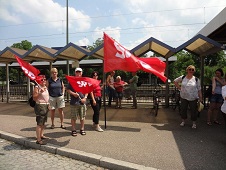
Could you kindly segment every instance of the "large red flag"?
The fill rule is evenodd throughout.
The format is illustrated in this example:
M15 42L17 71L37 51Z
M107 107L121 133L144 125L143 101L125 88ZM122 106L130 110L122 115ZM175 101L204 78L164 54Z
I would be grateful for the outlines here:
M100 80L98 80L91 78L87 77L83 77L67 76L66 74L66 77L68 81L71 85L73 89L77 92L80 92L84 94L92 92L100 83Z
M104 72L109 72L115 70L122 70L130 72L134 72L138 70L139 70L139 65L138 61L135 56L131 55L131 53L118 43L111 38L106 34L104 32Z
M40 71L28 63L17 56L15 54L15 57L17 60L19 64L25 75L31 79L32 80L36 80L37 77L40 72Z
M166 63L159 59L160 58L155 57L152 57L148 58L139 58L139 60L140 60L151 66L151 67L160 73L164 75L165 70L166 66Z
M136 57L132 54L126 49L114 40L104 33L104 72L109 72L115 70L121 70L125 71L134 72L140 70L151 73L155 75L160 78L165 83L167 79L168 78L164 76L165 66L161 60L157 58L153 60L148 64L144 61L137 57Z

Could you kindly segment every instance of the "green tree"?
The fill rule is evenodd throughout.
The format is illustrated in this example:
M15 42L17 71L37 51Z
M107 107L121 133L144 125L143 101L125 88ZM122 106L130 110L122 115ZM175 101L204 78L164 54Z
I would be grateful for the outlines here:
M104 41L103 40L102 38L98 38L93 44L92 46L87 46L87 49L91 51L98 47L98 46L102 45ZM95 57L89 56L85 59L97 59Z
M32 48L32 43L26 40L24 40L19 43L14 43L11 47L17 48L21 49L28 50Z
M9 79L11 79L20 83L23 83L25 75L22 72L19 76L19 73L17 69L15 69L11 68L10 71ZM26 40L24 40L19 43L15 43L10 47L26 50L28 50L32 48L32 43Z
M174 62L169 65L169 79L173 80L178 76L186 74L185 70L188 65L193 65L196 67L196 71L195 76L200 77L201 58L200 57L190 53L188 52L182 51L174 55L177 57L177 61ZM224 51L220 51L220 52L205 56L204 61L204 84L210 84L213 76L216 69L221 68L223 69L224 73L226 73L226 60Z

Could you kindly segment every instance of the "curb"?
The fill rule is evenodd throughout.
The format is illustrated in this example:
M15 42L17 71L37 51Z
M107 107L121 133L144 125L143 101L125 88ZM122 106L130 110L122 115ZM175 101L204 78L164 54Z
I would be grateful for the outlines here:
M25 137L24 137L6 132L0 131L0 138L2 138L6 140L11 141L24 146L30 148L36 149L48 152L53 154L57 154L63 156L78 160L95 165L105 168L109 169L120 170L158 170L158 169L141 165L123 161L118 160L91 153L87 153L82 151L71 149L50 144L44 145L38 145L37 146L36 141L30 140Z

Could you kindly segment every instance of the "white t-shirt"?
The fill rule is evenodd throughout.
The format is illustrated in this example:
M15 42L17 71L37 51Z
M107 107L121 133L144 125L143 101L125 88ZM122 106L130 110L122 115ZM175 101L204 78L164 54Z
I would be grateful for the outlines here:
M196 78L194 75L191 79L187 79L186 76L185 76L182 81L182 78L184 76L181 76L177 78L173 81L180 83L181 81L181 89L180 94L181 98L185 99L189 101L193 101L199 98L198 95L198 91L201 90L200 80L198 79L196 83Z
M224 100L224 102L222 106L221 107L221 111L226 114L226 99L225 101L226 93L226 85L222 87L222 96Z

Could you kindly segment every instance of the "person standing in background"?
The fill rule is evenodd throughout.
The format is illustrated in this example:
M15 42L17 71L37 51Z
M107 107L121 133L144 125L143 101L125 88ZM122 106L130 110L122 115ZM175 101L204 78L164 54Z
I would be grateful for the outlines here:
M132 72L132 76L133 76L129 81L129 87L125 89L125 97L128 99L132 98L129 96L132 95L133 102L132 109L137 109L137 97L136 99L137 91L137 85L139 77L138 77L136 72Z
M116 105L115 108L118 109L116 108L122 109L121 103L123 96L123 89L126 84L127 86L127 83L123 81L122 81L120 76L118 76L117 75L116 80L114 84L115 90Z
M105 83L107 83L108 91L109 95L108 106L111 107L111 103L113 99L114 101L115 95L114 80L115 71L114 71L110 72L110 73L107 78L107 82Z
M58 111L60 119L61 126L59 126L63 129L67 129L66 128L63 124L64 116L63 108L65 107L65 102L64 97L65 87L63 82L58 76L58 71L56 68L52 68L51 71L51 76L48 80L46 85L48 89L50 97L49 98L50 108L51 116L51 120L52 126L51 124L51 129L54 129L55 127L54 120L55 114L55 110L58 109Z
M223 77L224 74L222 68L221 70L220 68L215 71L215 75L212 79L212 94L210 98L210 103L207 115L207 125L211 126L212 125L211 118L212 114L213 116L213 123L218 125L222 124L221 123L217 121L218 113L223 102L224 101L222 95L222 86L226 85L225 84L225 81Z

